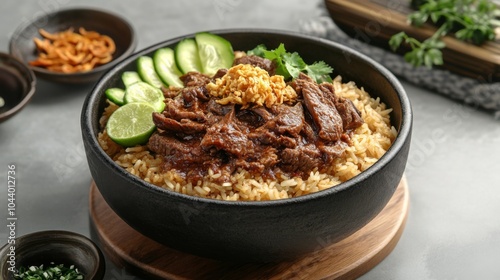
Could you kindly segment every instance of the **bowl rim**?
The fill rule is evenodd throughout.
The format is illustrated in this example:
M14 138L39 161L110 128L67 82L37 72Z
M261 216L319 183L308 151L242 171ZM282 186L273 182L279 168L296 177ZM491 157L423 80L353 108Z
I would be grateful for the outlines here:
M13 107L7 111L0 113L0 120L6 120L14 115L23 109L29 102L32 98L36 90L36 85L37 81L36 76L32 70L28 67L20 60L16 57L8 53L0 52L0 60L6 60L8 59L13 61L18 65L20 70L25 71L28 76L27 82L28 90L24 96L19 103L18 103Z
M192 196L165 189L148 182L128 172L113 161L98 144L97 137L93 132L92 119L92 104L99 104L98 94L100 88L104 87L104 84L118 72L122 71L120 66L124 67L139 57L160 47L175 43L185 38L193 37L197 32L175 37L152 45L137 52L122 61L115 67L111 69L96 82L92 90L86 97L83 104L81 116L82 133L84 138L86 133L89 139L88 148L98 155L99 160L104 162L117 172L117 174L150 192L157 193L194 203L215 204L222 206L264 207L293 204L322 198L348 189L364 180L368 176L372 176L388 164L405 145L406 140L411 136L413 114L410 101L403 86L393 73L371 58L358 51L336 42L293 31L273 29L249 28L231 28L229 29L218 29L202 31L221 35L246 33L251 34L264 34L293 37L336 49L365 61L368 65L372 66L386 78L388 82L395 90L401 106L402 114L401 124L397 136L389 149L376 163L351 179L324 190L296 197L283 199L260 201L228 201Z
M78 12L96 12L111 16L121 21L129 29L131 37L131 41L122 55L113 58L110 62L96 67L89 71L82 72L66 73L57 72L48 70L42 67L32 66L27 62L22 62L35 73L39 73L48 76L48 75L60 78L71 77L88 76L105 71L117 65L120 61L134 53L134 51L137 45L137 35L134 27L127 19L117 13L105 9L85 6L80 6L76 7L70 7L56 10L45 13L37 17L18 26L11 36L9 42L9 52L12 56L16 57L14 49L15 40L28 28L29 28L39 21L45 19L47 20L59 14ZM20 57L19 60L23 61Z

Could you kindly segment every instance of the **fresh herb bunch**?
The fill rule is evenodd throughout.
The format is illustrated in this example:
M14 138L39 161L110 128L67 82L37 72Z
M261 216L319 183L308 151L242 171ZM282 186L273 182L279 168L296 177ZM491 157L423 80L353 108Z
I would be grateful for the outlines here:
M441 38L452 32L457 39L478 45L482 44L487 41L495 40L495 28L500 26L500 21L497 19L500 15L500 11L496 5L488 0L413 0L413 6L418 5L418 10L412 13L408 17L410 23L416 26L420 26L429 21L440 27L430 38L420 41L402 32L393 35L389 41L389 45L393 51L397 50L403 42L409 45L412 50L404 55L406 61L417 67L424 65L430 67L443 64L442 53L441 49L446 46Z
M52 266L46 268L42 265L38 266L31 266L27 268L21 267L18 272L14 276L15 279L30 280L50 280L54 279L61 280L77 280L84 279L84 276L78 270L74 265L67 267L62 264L58 265ZM52 262L51 265L55 265Z
M297 78L302 71L318 83L325 82L333 82L329 74L332 73L333 69L323 61L315 62L311 65L307 65L297 52L291 53L286 51L284 44L280 44L275 50L268 50L265 45L262 44L247 52L247 54L260 56L275 62L277 67L276 70L276 74L284 76L285 80Z

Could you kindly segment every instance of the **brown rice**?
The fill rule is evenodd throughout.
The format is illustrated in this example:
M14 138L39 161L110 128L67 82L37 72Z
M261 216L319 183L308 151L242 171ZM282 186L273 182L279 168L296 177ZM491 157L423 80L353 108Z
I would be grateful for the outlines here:
M275 181L265 180L259 177L251 176L246 170L240 170L231 176L231 182L217 183L217 178L222 175L209 170L206 176L195 184L187 183L180 174L173 170L161 173L162 157L151 154L146 146L138 146L125 149L114 143L107 135L105 130L99 134L98 139L102 148L117 164L133 174L153 184L170 190L189 195L222 200L235 201L255 201L281 199L295 197L323 190L329 188L354 177L375 163L389 148L397 135L397 131L390 123L389 115L391 111L379 98L373 98L362 88L358 88L354 82L342 83L341 77L336 77L333 82L335 93L339 96L350 99L361 113L365 123L356 129L351 138L352 145L347 147L342 157L337 158L326 174L314 170L306 180L299 177L290 178L283 176ZM108 117L118 106L111 103L106 109L101 120L102 127L104 127Z

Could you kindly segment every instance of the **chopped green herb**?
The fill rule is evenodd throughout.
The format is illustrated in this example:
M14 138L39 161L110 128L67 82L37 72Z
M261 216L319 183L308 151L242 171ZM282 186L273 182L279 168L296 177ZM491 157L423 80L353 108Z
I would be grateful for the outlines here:
M84 276L78 270L78 268L75 268L74 265L67 267L62 264L58 265L54 265L54 263L51 263L52 266L46 268L42 265L38 266L23 267L19 268L19 271L14 276L15 279L30 280L76 280L84 279Z
M500 27L500 21L496 18L500 17L500 11L496 5L488 0L414 0L412 5L418 8L418 10L408 15L408 19L410 23L416 26L420 26L427 22L431 22L439 27L435 33L429 38L421 42L418 40L409 36L403 32L393 35L388 43L394 52L404 42L410 46L411 50L405 54L405 60L415 66L420 66L424 65L430 67L443 64L441 49L445 47L445 45L441 38L452 32L457 39L475 44L480 45L487 41L495 40L496 34L494 29Z
M396 50L402 42L409 44L412 50L404 55L404 60L416 67L424 65L431 68L435 65L442 65L443 61L441 49L445 47L445 43L438 38L437 36L433 36L421 42L414 38L410 37L404 32L393 35L389 42L390 46L393 50Z
M262 57L264 57L264 51L268 50L267 49L267 48L264 44L260 44L253 49L248 51L247 52L248 55L254 55Z
M297 78L302 71L317 82L319 83L324 82L331 82L332 80L329 75L334 69L323 61L315 62L311 65L307 65L297 52L290 53L286 51L284 44L280 44L275 50L268 50L265 45L259 45L255 48L247 52L248 55L256 55L274 61L276 64L276 74L284 76L286 80Z

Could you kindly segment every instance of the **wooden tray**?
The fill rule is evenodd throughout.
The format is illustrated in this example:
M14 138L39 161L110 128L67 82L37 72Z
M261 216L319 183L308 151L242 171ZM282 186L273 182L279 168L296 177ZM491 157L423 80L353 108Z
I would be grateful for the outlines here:
M404 228L408 211L409 195L406 181L404 177L394 195L380 214L364 227L344 240L297 260L277 263L258 264L252 263L231 263L218 261L187 254L166 247L144 236L133 229L117 216L106 203L93 181L90 188L90 214L94 230L105 253L115 264L147 279L155 278L162 279L314 279L352 279L362 275L371 269L385 258L397 244Z
M325 0L327 10L337 26L350 36L366 43L390 50L388 43L391 36L401 31L420 40L430 37L436 30L435 26L428 24L418 28L408 24L407 15L412 12L409 0L396 1L390 0ZM496 82L500 81L500 40L498 35L496 41L491 41L479 46L463 42L447 35L444 39L447 47L443 51L444 65L440 67L460 75L470 77L486 83ZM400 54L408 50L401 47Z

